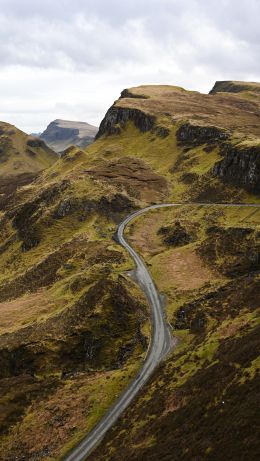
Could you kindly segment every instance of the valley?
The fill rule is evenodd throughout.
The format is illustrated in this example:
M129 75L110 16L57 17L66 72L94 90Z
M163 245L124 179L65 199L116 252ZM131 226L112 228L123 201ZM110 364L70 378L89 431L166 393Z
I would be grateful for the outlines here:
M170 86L144 86L125 90L105 115L94 142L87 147L71 146L58 155L43 142L4 125L0 140L3 158L0 164L1 191L0 238L0 347L1 461L61 460L66 458L103 418L128 387L137 380L150 357L152 366L136 389L136 398L127 400L124 411L94 452L89 455L90 460L187 460L257 459L257 432L249 427L257 427L258 331L260 243L259 216L260 153L259 122L259 83L217 82L209 95ZM150 343L153 331L149 302L132 274L135 267L132 255L139 255L151 275L168 330L179 342L162 362L163 350ZM119 225L135 212L137 216L126 227L124 249L115 235ZM163 207L168 203L179 203L177 207Z

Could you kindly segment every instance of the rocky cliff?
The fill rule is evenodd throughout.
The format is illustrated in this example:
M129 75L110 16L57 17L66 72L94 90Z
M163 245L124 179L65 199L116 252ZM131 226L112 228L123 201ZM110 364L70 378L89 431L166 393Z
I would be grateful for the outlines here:
M223 92L226 93L240 93L253 91L251 92L255 93L260 93L260 84L256 82L252 82L230 81L217 81L214 86L210 92L210 94L215 94Z
M194 182L197 182L197 189L207 189L209 185L209 178L214 184L214 178L218 178L226 184L232 187L243 188L253 193L259 193L259 151L257 146L259 131L259 87L258 83L224 82L217 82L208 96L195 92L189 92L179 87L161 86L150 86L127 89L122 92L120 97L108 111L100 125L96 138L127 133L128 125L133 124L141 134L147 134L146 142L150 136L150 142L154 143L158 138L169 139L158 148L164 151L162 155L168 154L167 161L179 154L177 159L170 169L172 173L183 171L183 179L192 165ZM196 168L195 163L212 164L203 175L200 167ZM138 146L139 152L145 150ZM200 155L202 147L204 154ZM171 154L170 139L172 144ZM249 141L247 146L247 136Z
M260 146L248 145L244 144L236 146L229 144L224 144L221 150L223 157L223 159L216 163L213 169L213 174L216 176L221 178L224 182L233 184L239 187L243 187L250 192L254 194L260 194Z
M113 106L108 110L105 116L100 125L99 130L96 136L97 139L105 134L109 135L116 134L120 134L122 129L125 127L127 122L132 121L137 128L143 133L152 129L155 123L155 117L152 116L138 109L124 108Z

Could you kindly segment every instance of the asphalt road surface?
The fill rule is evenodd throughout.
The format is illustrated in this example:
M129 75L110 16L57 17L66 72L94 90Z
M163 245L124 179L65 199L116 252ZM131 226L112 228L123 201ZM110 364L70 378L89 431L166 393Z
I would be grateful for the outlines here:
M94 448L99 444L106 433L113 425L122 413L133 400L144 385L148 380L155 369L161 361L170 351L176 341L172 336L170 330L164 311L162 301L149 272L145 264L141 258L127 242L124 237L124 231L129 222L150 210L160 208L180 206L190 206L191 208L195 206L237 206L260 207L258 204L224 204L202 203L172 203L168 204L153 205L133 213L126 218L119 226L116 234L118 242L129 252L136 265L136 278L146 296L151 308L152 324L152 332L149 349L144 362L136 377L134 379L122 393L118 399L94 428L64 459L64 461L81 461L85 460Z

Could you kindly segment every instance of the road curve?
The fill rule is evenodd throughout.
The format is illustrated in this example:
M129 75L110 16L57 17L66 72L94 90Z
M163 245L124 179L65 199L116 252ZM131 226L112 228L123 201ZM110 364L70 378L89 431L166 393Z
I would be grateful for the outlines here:
M164 312L161 299L149 272L145 264L141 258L124 238L124 231L129 222L150 210L167 207L188 206L237 206L260 207L258 204L230 204L198 203L169 203L167 204L152 205L129 215L118 227L116 236L118 241L129 253L136 265L136 278L146 296L151 308L152 322L152 334L149 349L142 367L134 379L122 393L121 395L91 432L64 458L64 461L83 461L101 441L105 434L112 426L138 393L143 386L147 381L157 366L170 350L174 342Z

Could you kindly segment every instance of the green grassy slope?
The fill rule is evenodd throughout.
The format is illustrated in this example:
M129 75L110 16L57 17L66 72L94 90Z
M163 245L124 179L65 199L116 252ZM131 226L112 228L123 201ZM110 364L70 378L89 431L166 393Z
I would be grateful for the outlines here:
M258 98L256 92L238 94L204 95L174 87L156 86L127 90L109 111L101 125L98 140L85 150L71 147L56 162L45 150L38 158L39 147L30 146L31 153L28 157L28 139L11 129L12 147L4 168L13 175L18 149L23 162L24 174L27 156L33 174L44 168L30 183L11 191L3 203L0 218L0 299L1 325L0 329L1 397L1 461L14 458L57 460L90 429L131 378L141 364L149 339L148 306L140 291L127 274L133 263L113 239L117 223L133 210L155 202L182 201L259 202L258 177ZM159 289L166 295L169 320L182 340L176 352L160 370L143 395L142 407L147 406L147 418L135 407L129 410L134 424L129 428L130 440L123 439L129 422L125 419L121 428L108 440L112 450L102 452L107 459L116 459L114 451L123 440L126 458L133 454L138 460L152 455L147 449L151 446L156 454L163 453L163 438L157 434L156 420L169 414L175 419L174 410L161 415L162 408L152 398L157 394L168 409L176 406L170 401L175 380L178 386L190 386L190 379L199 379L196 385L203 404L205 398L202 383L217 360L216 354L231 356L231 349L222 353L227 338L240 341L239 327L246 325L242 341L254 330L258 257L257 228L259 215L240 207L235 211L211 207L210 211L183 209L146 215L129 229L129 237L148 262ZM254 357L240 366L253 378L255 367ZM175 422L165 422L170 440ZM218 400L218 390L213 390L210 405ZM234 302L238 284L240 288L237 306ZM232 380L228 377L223 389L227 390ZM187 429L187 437L191 437L192 423ZM185 411L192 415L193 408L187 406ZM172 447L168 440L164 447ZM182 319L183 305L186 313ZM204 450L213 448L208 444Z
M32 182L40 172L49 167L58 160L57 154L50 149L40 140L26 134L14 126L4 122L0 122L0 209L4 209L6 204L7 198L19 188L24 186Z
M102 444L89 459L94 460L182 460L198 459L213 460L258 459L258 416L259 396L257 390L259 383L259 308L260 304L259 289L259 237L260 211L244 208L225 208L212 206L206 209L186 206L173 210L153 211L135 221L129 230L128 239L143 256L149 266L160 291L165 295L167 315L175 336L180 340L176 349L158 369L135 403L126 412ZM183 237L185 229L186 243Z
M43 142L24 133L13 126L4 122L0 122L0 177L17 175L24 173L36 173L52 165L58 158L57 154L47 147Z

